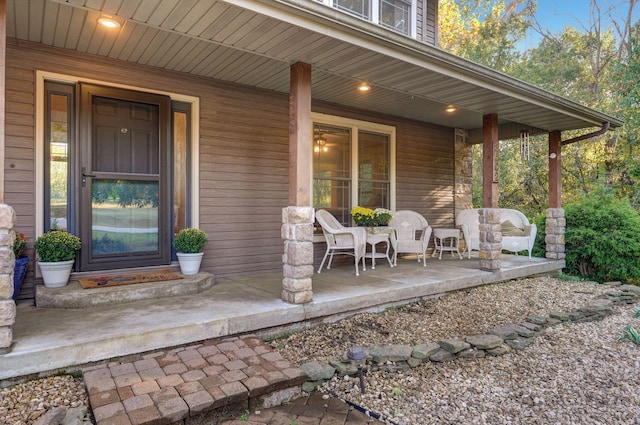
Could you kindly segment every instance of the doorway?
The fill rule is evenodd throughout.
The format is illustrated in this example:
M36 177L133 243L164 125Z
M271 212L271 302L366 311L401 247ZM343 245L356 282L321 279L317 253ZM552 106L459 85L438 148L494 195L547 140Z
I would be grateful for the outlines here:
M79 224L80 236L83 242L80 258L80 270L86 271L169 264L171 252L172 207L170 182L171 170L170 154L171 150L170 123L171 102L168 97L159 95L87 84L80 84L80 127L78 148L77 189L80 200L76 214Z

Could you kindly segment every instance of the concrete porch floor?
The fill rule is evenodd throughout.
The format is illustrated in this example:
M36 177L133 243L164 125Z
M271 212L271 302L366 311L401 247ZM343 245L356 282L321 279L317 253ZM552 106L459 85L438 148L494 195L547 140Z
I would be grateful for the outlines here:
M0 379L7 380L18 377L57 370L149 351L227 336L254 333L261 336L278 334L286 329L300 329L309 326L308 321L333 321L357 312L376 310L451 291L533 275L560 271L565 265L564 261L508 255L502 256L502 269L498 272L480 271L478 257L459 259L446 256L441 260L429 257L426 269L414 259L401 258L393 269L380 261L374 271L367 263L367 270L356 277L352 265L338 266L313 276L314 297L312 302L302 305L287 304L281 300L281 274L277 273L218 279L213 287L200 293L80 309L37 308L27 303L19 303L13 331L13 344L9 353L0 356Z

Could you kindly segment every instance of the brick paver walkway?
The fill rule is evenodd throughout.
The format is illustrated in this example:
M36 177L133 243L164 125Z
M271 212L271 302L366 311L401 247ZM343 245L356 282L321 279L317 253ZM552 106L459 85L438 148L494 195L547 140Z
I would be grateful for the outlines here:
M289 425L293 424L302 425L378 425L382 423L349 406L338 398L327 398L318 392L283 405L253 413L246 418L227 421L221 425Z
M189 418L206 416L208 412L236 410L261 405L261 398L277 392L285 399L288 389L294 393L306 379L306 375L300 369L293 367L278 353L273 351L257 337L230 338L152 354L127 362L116 362L84 369L83 374L95 420L98 425L139 425L184 423Z

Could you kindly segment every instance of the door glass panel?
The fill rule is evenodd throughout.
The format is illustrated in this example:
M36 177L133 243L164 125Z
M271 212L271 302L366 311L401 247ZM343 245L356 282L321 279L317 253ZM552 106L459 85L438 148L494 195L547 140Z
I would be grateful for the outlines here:
M153 182L130 180L116 180L94 179L92 189L92 251L95 256L130 253L151 252L158 252L159 248L158 229L158 214L159 186L158 182Z
M188 123L187 118L188 116L186 112L173 111L173 131L174 193L174 204L173 208L174 220L173 224L175 233L187 227L187 194L188 172Z
M50 212L50 221L49 225L51 229L67 230L68 169L69 149L69 133L68 129L69 119L68 107L69 105L68 96L55 94L51 94L49 100L49 144L49 178L50 184L49 188L50 200L49 210Z

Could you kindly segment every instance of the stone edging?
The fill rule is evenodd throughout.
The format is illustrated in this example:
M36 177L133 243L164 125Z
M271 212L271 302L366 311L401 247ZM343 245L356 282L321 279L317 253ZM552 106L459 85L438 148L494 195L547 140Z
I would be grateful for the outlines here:
M640 286L622 285L618 282L608 282L603 284L616 288L606 292L603 297L597 298L585 306L569 312L551 312L547 315L529 315L522 323L505 325L489 330L486 334L469 336L458 339L443 339L436 343L428 342L414 346L397 344L389 345L374 345L364 349L367 357L360 361L351 360L348 352L343 357L331 359L329 364L317 361L309 362L299 367L307 374L307 382L301 387L304 392L313 392L336 374L340 376L358 376L358 366L365 371L382 371L395 372L417 367L426 362L436 363L464 358L482 358L488 356L497 356L524 349L532 343L534 338L542 334L546 328L562 323L577 323L595 321L613 314L613 305L632 304L640 302ZM355 348L359 351L363 349L360 346Z

